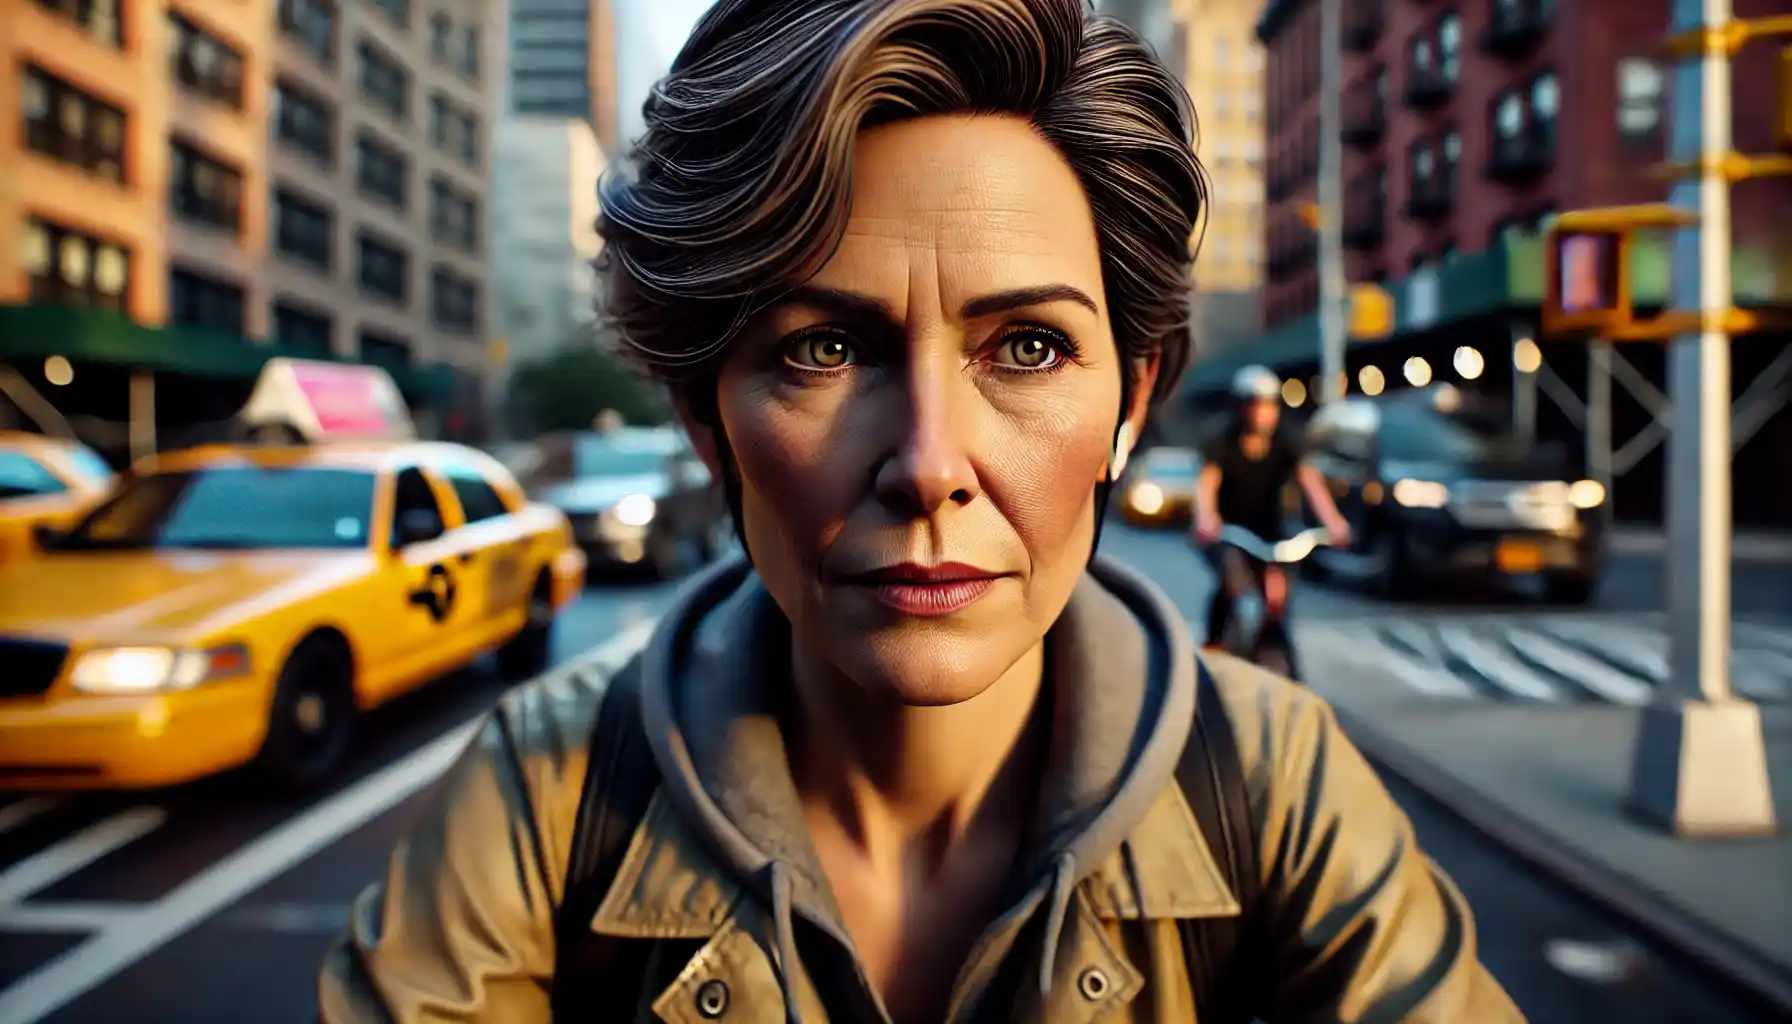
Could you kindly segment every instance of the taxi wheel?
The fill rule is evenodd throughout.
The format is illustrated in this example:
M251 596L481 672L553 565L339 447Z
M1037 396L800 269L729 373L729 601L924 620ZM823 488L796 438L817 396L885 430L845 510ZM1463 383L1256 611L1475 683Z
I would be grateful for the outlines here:
M289 657L277 684L267 732L259 760L260 772L281 787L292 790L304 790L328 780L350 749L357 713L353 691L351 658L338 642L313 637L301 643Z
M538 579L529 599L526 622L522 630L497 650L497 657L500 670L507 678L518 680L533 678L550 668L552 628L557 612L554 604L550 580L544 575Z

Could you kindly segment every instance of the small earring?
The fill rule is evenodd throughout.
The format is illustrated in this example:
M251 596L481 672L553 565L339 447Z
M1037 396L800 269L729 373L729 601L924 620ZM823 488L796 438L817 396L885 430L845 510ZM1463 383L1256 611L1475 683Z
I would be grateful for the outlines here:
M1109 480L1117 483L1127 465L1133 440L1132 435L1133 429L1129 421L1121 425L1116 437L1114 453L1110 462L1109 473Z

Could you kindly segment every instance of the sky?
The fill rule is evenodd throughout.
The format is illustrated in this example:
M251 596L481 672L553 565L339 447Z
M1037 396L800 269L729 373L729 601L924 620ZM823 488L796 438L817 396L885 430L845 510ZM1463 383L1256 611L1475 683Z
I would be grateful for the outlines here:
M711 4L712 0L613 0L618 35L617 64L619 116L623 139L633 139L641 129L640 109L653 82L663 75L698 18Z

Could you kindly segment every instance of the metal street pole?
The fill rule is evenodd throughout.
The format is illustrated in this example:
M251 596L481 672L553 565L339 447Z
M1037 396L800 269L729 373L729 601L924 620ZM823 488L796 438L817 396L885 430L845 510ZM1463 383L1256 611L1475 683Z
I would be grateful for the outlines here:
M1673 262L1674 304L1678 311L1699 313L1699 329L1670 343L1669 372L1673 421L1668 454L1668 617L1670 636L1669 677L1642 718L1633 758L1632 805L1680 834L1732 835L1768 833L1776 828L1758 707L1732 698L1729 682L1731 538L1731 359L1723 317L1732 306L1730 186L1721 162L1731 151L1731 64L1719 33L1733 22L1732 0L1673 0L1673 31L1707 33L1701 51L1680 61L1673 75L1670 163L1697 169L1672 187L1671 202L1696 214L1696 225L1676 231Z
M1343 396L1346 335L1346 280L1342 239L1342 163L1341 118L1342 0L1321 0L1320 77L1320 98L1317 184L1319 305L1318 316L1321 345L1321 388L1317 400L1322 404Z

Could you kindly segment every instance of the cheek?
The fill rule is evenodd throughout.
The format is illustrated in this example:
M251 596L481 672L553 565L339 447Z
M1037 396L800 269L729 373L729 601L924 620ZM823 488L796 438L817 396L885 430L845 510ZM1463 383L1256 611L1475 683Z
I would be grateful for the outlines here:
M1118 412L1118 389L1111 397L1085 394L1061 394L1039 415L1006 417L995 415L982 433L985 439L985 487L1036 560L1052 561L1062 545L1092 530L1091 508L1095 487L1102 481L1111 457ZM1065 550L1079 570L1087 556L1087 550Z
M821 537L823 550L839 532L862 476L841 464L852 457L850 435L837 407L783 400L769 389L748 385L730 388L724 380L719 409L742 485L742 500L750 534L766 535L772 530L784 538L802 538L804 543L789 548L814 549L814 541Z

